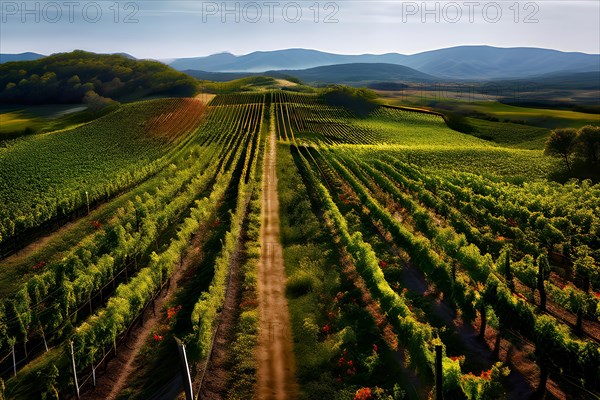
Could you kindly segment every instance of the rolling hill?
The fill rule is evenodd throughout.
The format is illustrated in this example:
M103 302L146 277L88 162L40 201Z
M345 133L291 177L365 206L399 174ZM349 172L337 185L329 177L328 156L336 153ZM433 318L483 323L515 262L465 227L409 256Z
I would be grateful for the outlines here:
M435 77L405 66L393 64L379 63L352 63L350 64L343 64L317 67L301 70L284 70L276 71L277 73L296 77L307 83L351 83L381 81L431 82L439 79ZM266 74L274 74L275 71L270 71Z
M340 64L295 70L277 70L255 73L212 72L191 70L183 71L197 79L221 82L250 77L265 76L285 79L291 77L297 78L306 83L316 84L343 83L354 85L366 85L373 82L391 81L398 82L431 82L438 81L438 78L401 65L380 63L353 63L349 64Z
M32 61L8 62L0 65L0 103L42 104L47 103L79 103L87 93L94 92L101 96L124 101L128 101L152 94L165 94L175 96L190 95L195 92L197 83L194 79L159 62L144 60L133 60L131 56L118 54L110 55L98 54L78 50L68 53L60 53Z

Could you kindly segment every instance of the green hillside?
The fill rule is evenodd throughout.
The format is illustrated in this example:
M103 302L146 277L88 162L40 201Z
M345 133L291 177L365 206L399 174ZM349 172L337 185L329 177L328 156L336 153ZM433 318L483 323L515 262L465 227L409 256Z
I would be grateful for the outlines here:
M144 96L158 94L177 96L188 96L194 93L197 85L194 79L159 62L147 60L134 60L121 55L103 55L78 50L68 53L61 53L31 61L9 62L0 65L0 103L42 104L47 103L80 103L88 92L93 91L101 96L119 100L130 100Z

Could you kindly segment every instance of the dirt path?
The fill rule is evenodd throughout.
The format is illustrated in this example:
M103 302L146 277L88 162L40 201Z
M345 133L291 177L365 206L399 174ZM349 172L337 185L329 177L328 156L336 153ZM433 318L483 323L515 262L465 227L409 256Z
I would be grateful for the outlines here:
M272 125L269 140L269 146L266 153L263 173L261 253L258 282L258 292L260 316L260 330L257 354L258 369L257 398L263 400L275 399L280 400L297 398L298 387L295 378L295 363L285 288L286 277L284 268L282 247L279 241L280 235L279 205L278 201L276 167L276 139L275 132Z

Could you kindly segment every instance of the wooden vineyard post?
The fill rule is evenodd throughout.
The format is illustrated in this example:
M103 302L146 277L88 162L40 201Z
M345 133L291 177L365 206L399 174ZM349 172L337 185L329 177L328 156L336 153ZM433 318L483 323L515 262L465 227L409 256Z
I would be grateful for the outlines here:
M436 357L435 358L435 382L436 400L443 400L442 385L442 345L436 345L435 348Z
M86 196L87 210L87 214L91 213L90 212L90 206L89 195L88 191L85 192Z
M17 373L16 362L15 348L13 344L12 349L13 367L13 374L15 377Z
M186 400L193 400L193 390L190 373L189 371L189 367L185 350L185 345L177 338L175 338L177 345L180 358L180 363L183 376L183 383L186 395Z
M45 352L47 352L49 351L46 339L44 330L41 324L41 322L39 325L43 341L45 349Z
M76 366L74 354L73 343L71 340L70 344L72 363L73 375L74 379L74 383L76 391L76 396L78 400L80 397L79 388L78 384Z

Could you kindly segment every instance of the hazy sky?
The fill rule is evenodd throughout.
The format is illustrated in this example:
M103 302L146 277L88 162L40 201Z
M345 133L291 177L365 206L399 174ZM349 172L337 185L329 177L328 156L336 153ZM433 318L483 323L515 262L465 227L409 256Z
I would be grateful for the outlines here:
M502 47L528 46L600 54L600 1L506 1L346 1L262 1L218 2L186 1L81 1L67 0L30 2L12 1L0 0L0 53L15 53L31 51L47 54L78 49L100 52L127 52L137 57L162 59L205 55L225 51L240 55L253 51L300 47L347 54L397 52L407 54L433 49L466 44L487 44Z

